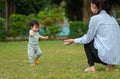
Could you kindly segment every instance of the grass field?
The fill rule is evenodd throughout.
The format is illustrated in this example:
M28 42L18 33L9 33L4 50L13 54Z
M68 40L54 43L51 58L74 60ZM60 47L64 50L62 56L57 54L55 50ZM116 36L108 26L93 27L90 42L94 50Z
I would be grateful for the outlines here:
M83 45L74 45L67 46L63 45L63 41L40 41L39 44L43 54L40 59L41 64L34 67L30 66L27 53L27 42L25 41L23 42L0 42L0 79L119 79L120 75L120 72L118 71L110 72L106 72L105 70L105 66L98 64L95 65L97 69L97 71L93 73L88 72L84 72L84 69L88 66L86 58L84 53L83 46ZM120 68L119 66L118 66L117 67L119 70Z

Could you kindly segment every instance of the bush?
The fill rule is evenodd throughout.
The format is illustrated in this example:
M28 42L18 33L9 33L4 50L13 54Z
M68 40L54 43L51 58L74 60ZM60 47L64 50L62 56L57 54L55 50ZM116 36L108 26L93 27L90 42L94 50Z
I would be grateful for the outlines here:
M28 35L28 31L29 29L28 24L28 20L26 16L24 15L17 14L13 14L9 17L9 21L10 31L9 29L10 36L14 37L19 36L24 36Z
M69 37L72 38L76 38L80 37L86 33L88 29L88 23L85 23L77 21L74 21L70 23L70 33Z
M65 12L63 8L59 7L55 7L50 9L49 9L45 11L40 11L37 16L35 14L31 14L27 16L19 14L12 14L9 18L9 28L10 26L9 32L9 36L11 36L15 38L15 37L20 36L26 36L28 35L29 25L28 25L31 20L35 20L39 22L44 26L40 28L43 28L44 32L44 35L54 36L61 31L61 29L60 24L64 22L64 16L65 16L64 14Z
M61 32L61 27L60 26L56 24L56 25L46 27L46 29L44 26L45 35L51 36L55 37L57 33Z
M64 22L65 12L63 8L59 7L56 7L49 9L45 11L40 11L38 14L39 19L40 17L39 21L43 26L44 32L45 30L45 35L54 36L61 31L61 27L60 24Z
M4 41L6 38L6 34L4 22L6 21L2 18L0 18L0 41Z
M35 14L31 13L33 14L30 14L27 16L26 17L28 23L26 24L29 24L31 20L36 20L37 21L41 18L38 18Z

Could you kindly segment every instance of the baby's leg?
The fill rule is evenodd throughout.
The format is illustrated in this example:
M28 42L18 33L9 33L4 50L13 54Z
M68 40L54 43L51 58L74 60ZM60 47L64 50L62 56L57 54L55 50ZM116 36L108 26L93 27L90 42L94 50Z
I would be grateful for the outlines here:
M39 47L36 47L36 48L35 52L36 50L35 60L34 58L34 63L38 65L39 64L40 64L39 60L38 60L42 53Z
M34 51L33 47L29 46L28 47L28 55L30 62L30 64L34 64Z
M36 55L35 59L37 59L41 56L42 52L40 48L38 47L37 46Z

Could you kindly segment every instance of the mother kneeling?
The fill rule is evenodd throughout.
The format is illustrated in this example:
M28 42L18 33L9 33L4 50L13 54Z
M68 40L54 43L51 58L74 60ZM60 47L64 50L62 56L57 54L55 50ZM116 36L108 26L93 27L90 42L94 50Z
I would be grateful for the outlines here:
M92 16L90 19L88 32L80 38L72 39L65 40L65 43L63 44L67 44L66 45L74 43L79 44L84 44L84 47L88 61L89 67L84 70L86 71L95 71L94 62L103 64L107 66L106 69L106 70L110 70L109 71L114 69L114 65L120 64L120 28L117 22L114 18L114 17L111 16L111 6L108 2L108 0L91 0L91 10L93 15Z

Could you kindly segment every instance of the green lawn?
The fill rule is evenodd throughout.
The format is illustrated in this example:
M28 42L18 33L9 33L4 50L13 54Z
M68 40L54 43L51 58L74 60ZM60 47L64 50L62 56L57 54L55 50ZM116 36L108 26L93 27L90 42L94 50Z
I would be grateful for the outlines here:
M110 72L106 72L105 70L105 66L98 64L95 65L97 69L97 71L93 73L88 72L86 73L85 74L84 69L88 66L84 51L83 46L83 45L74 45L67 46L63 45L63 41L40 41L39 44L43 54L40 59L41 64L34 67L32 67L29 63L27 52L27 42L0 42L0 79L119 79L120 75L119 71ZM117 67L119 70L120 68L119 66L118 66Z

